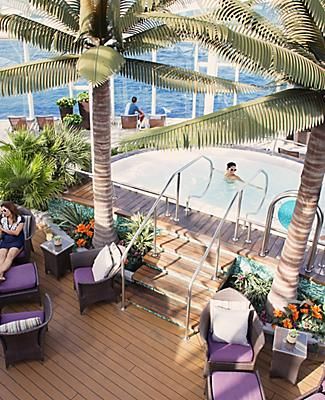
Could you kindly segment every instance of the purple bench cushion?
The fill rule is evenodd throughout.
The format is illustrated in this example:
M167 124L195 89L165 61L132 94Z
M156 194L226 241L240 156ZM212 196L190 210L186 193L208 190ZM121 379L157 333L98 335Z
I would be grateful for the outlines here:
M263 399L258 379L255 373L245 372L234 372L218 371L213 373L212 374L212 389L213 399L218 400L259 400Z
M325 394L320 393L317 393L313 394L308 397L306 397L306 400L308 399L309 400L325 400Z
M45 319L44 311L38 310L40 311L37 310L33 311L22 312L10 313L5 313L0 316L0 324L4 324L10 322L20 320L24 320L30 318L39 317L43 323Z
M253 350L251 346L240 345L236 344L231 344L213 341L211 334L209 334L208 337L209 357L209 361L216 362L251 362L253 359Z
M28 264L23 264L16 266L11 267L5 274L6 280L0 283L0 294L10 293L23 290L35 288L37 281L34 264L32 263L26 263Z
M26 257L26 253L24 249L22 249L15 258L15 260L18 259L25 257Z
M78 268L74 270L74 280L77 287L78 282L79 283L95 283L92 271L92 266L89 267L84 267Z

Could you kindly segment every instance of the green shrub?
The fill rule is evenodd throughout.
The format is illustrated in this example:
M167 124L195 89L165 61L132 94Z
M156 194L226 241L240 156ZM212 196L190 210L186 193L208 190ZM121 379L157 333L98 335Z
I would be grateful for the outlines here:
M63 119L63 121L64 125L70 128L76 127L80 127L80 125L82 121L82 117L78 114L67 114Z
M56 101L56 104L60 107L72 107L76 104L76 100L73 98L66 97L62 97Z
M78 94L77 97L77 102L89 102L89 96L88 92L82 92Z

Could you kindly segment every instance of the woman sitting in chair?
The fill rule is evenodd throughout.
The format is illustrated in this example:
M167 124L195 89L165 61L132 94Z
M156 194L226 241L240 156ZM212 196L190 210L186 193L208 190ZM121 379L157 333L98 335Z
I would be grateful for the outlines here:
M0 242L0 282L5 280L4 274L11 266L14 259L22 250L24 246L24 233L23 229L24 225L24 217L18 214L17 208L13 202L6 201L1 204L1 216L0 232L2 235L2 239Z

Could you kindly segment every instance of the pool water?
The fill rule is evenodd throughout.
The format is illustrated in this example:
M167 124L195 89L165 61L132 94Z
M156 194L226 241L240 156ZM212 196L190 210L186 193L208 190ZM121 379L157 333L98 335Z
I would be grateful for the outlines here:
M226 148L210 148L202 150L151 151L131 156L113 163L112 172L114 181L123 183L160 193L169 178L176 170L197 157L204 155L211 159L214 165L212 181L208 190L202 199L191 198L190 207L214 215L222 217L236 191L242 187L242 182L225 182L224 175L226 163L230 161L237 162L237 173L243 180L248 181L254 176L257 170L262 169L267 173L269 180L268 192L263 206L256 216L250 218L258 223L264 224L269 204L277 194L290 190L297 190L299 186L301 173L303 165L294 161L288 160L268 154L251 151ZM201 194L207 186L209 179L209 165L206 160L202 159L181 174L181 204L185 205L187 197L194 194ZM241 217L257 210L265 191L249 185L244 192ZM264 187L265 178L261 175L254 180L254 185ZM176 181L166 190L169 195L175 197L176 191ZM229 215L229 219L234 219L236 215L236 207L233 207ZM320 203L321 208L324 208L324 196L322 196Z

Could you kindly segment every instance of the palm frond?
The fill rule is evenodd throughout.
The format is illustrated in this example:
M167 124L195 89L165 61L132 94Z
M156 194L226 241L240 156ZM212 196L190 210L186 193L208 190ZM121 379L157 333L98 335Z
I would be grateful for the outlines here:
M1 2L1 6L4 7L8 7L12 10L14 10L22 13L25 15L30 15L32 12L31 7L26 1L20 0L2 0ZM3 9L2 12L4 11Z
M76 16L79 15L80 11L80 0L65 0L66 2L73 11Z
M21 40L45 50L51 51L53 50L61 53L64 52L68 52L73 54L77 54L81 53L83 47L83 43L81 40L77 40L74 36L43 24L18 15L13 14L11 15L0 15L0 30L9 34L9 37Z
M190 18L164 13L151 13L148 15L144 14L146 18L153 18L159 20L175 31L178 37L185 37L200 41L206 47L216 52L232 63L240 64L242 68L254 73L259 73L309 88L317 89L321 90L325 88L325 76L323 68L309 59L280 46L246 35L234 31L222 24L214 24L194 18Z
M284 28L284 33L288 40L292 42L298 43L313 52L319 60L325 60L325 45L324 38L305 4L305 0L270 0L271 5L274 7L279 16Z
M74 32L78 32L79 28L79 14L64 0L49 1L47 0L26 0L31 4L37 9L44 11L48 15L57 19L66 26Z
M78 56L62 56L57 58L26 63L16 66L0 69L0 96L8 96L24 94L31 92L41 91L52 88L61 87L77 80L78 76L76 68Z
M95 13L94 6L92 0L82 0L80 5L79 22L79 31L80 37L84 37L92 39L96 36L95 31Z
M315 23L322 33L324 36L325 30L325 10L324 5L325 7L324 1L314 0L303 0L304 3L306 7L309 11Z
M255 142L265 138L284 136L293 132L310 128L324 122L325 108L323 93L302 89L291 89L231 107L198 118L173 125L160 128L151 128L136 135L130 136L122 141L122 145L129 146L142 146L160 149L173 148L203 147L241 143Z
M85 78L94 85L97 86L101 85L108 80L108 78L116 72L118 72L125 61L123 57L118 52L113 49L109 47L101 46L93 47L86 51L80 56L77 64L77 68L81 76Z
M120 28L122 32L126 32L127 31L138 23L140 19L137 15L143 12L144 11L143 0L135 0L131 6L123 13L120 19Z
M187 69L164 64L141 60L127 58L123 67L119 73L124 76L135 80L166 89L174 89L182 92L195 93L207 93L211 94L224 93L233 93L237 92L244 93L252 93L262 89L254 85L243 84L197 72Z
M115 39L119 45L119 47L122 47L122 31L120 22L121 18L120 13L120 0L111 0L108 4L109 11L108 12L110 20L110 24L112 28L113 34Z
M280 29L273 25L265 18L256 12L249 6L245 3L239 0L220 0L216 2L211 0L211 4L216 3L214 11L207 15L197 18L219 23L223 22L234 30L246 34L250 34L257 38L263 39L282 46L286 41L284 36Z

